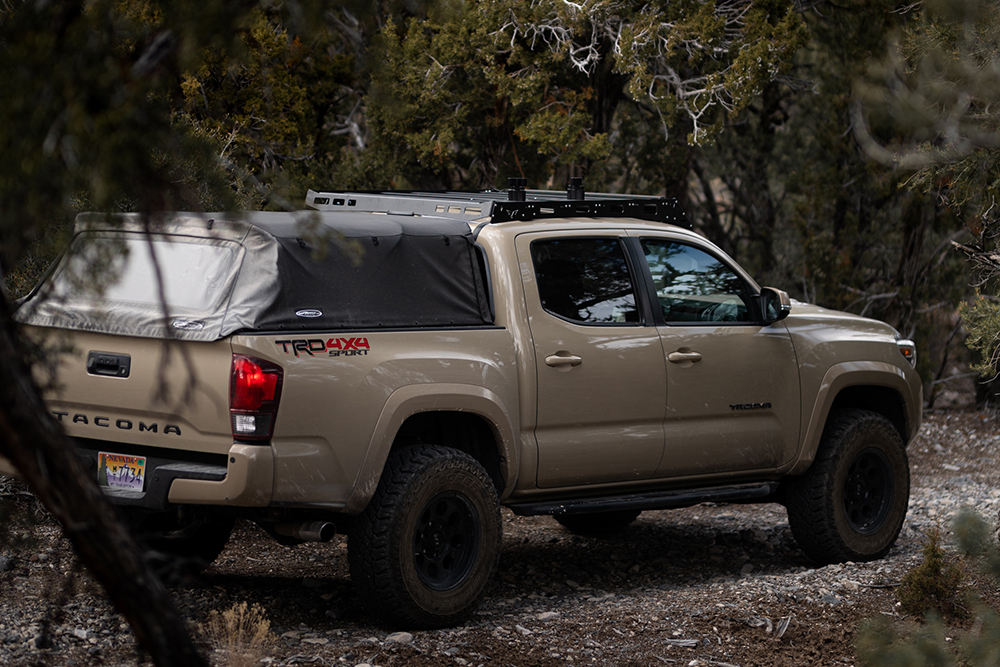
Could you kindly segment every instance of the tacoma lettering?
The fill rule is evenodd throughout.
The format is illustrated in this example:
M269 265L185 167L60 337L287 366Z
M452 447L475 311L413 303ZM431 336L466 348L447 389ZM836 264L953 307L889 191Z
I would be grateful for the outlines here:
M106 428L111 428L111 418L104 416L96 416L91 418L84 414L77 413L72 416L72 422L88 425L92 423L96 426ZM141 421L138 424L138 431L143 432L159 433L159 426L157 423L147 424ZM133 430L134 424L130 419L116 419L114 426L121 430ZM179 436L182 434L179 426L172 424L166 424L163 428L163 434L174 434ZM58 422L64 422L63 417L69 417L70 413L63 411L51 411L51 414L55 417Z

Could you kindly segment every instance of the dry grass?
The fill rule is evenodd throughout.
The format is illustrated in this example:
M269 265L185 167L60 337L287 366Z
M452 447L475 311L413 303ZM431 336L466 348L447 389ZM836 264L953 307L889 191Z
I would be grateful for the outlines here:
M261 607L256 604L249 607L246 602L240 602L224 612L212 611L204 630L206 637L215 648L219 667L254 667L263 658L266 650L275 640L270 631L270 623Z

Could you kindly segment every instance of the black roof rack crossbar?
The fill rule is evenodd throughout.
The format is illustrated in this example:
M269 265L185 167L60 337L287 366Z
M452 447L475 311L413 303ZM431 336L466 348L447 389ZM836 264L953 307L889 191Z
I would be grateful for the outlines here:
M599 193L585 193L585 199L570 198L579 193L537 190L519 190L517 195L524 200L510 200L506 190L458 191L413 191L409 190L338 192L318 192L309 190L306 200L307 206L322 211L339 210L452 218L471 221L487 219L492 223L554 218L589 217L633 218L688 227L683 210L676 199L652 196Z

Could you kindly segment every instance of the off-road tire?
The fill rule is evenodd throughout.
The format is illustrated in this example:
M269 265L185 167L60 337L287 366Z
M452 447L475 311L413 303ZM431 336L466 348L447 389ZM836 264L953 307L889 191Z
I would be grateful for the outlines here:
M830 414L816 458L805 475L787 480L782 489L792 532L801 549L811 558L821 563L876 560L884 556L893 545L901 529L907 509L909 492L909 468L904 444L898 432L886 418L874 412L858 409L845 409Z
M230 539L236 521L233 517L211 511L188 509L158 512L150 512L131 507L119 507L119 513L137 539L152 556L158 554L172 558L187 559L191 564L201 567L211 564L221 553Z
M621 531L634 522L641 512L640 510L617 510L615 511L562 514L557 514L552 517L570 532L574 534L589 537L604 537L612 535Z
M358 516L349 538L348 555L351 577L363 605L389 626L410 629L451 627L469 615L480 602L497 568L502 538L502 525L496 489L482 466L468 454L442 446L418 445L397 450L390 455L375 494L364 512Z

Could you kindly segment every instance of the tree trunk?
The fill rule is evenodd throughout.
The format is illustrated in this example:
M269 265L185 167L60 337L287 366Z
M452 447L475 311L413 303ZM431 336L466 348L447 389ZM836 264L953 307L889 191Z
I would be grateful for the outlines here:
M83 563L104 588L111 600L132 627L140 644L159 666L208 666L207 662L191 638L186 624L165 587L148 565L141 550L103 497L102 492L76 456L73 445L50 417L25 363L9 302L0 298L0 453L14 464L45 507L60 523Z

